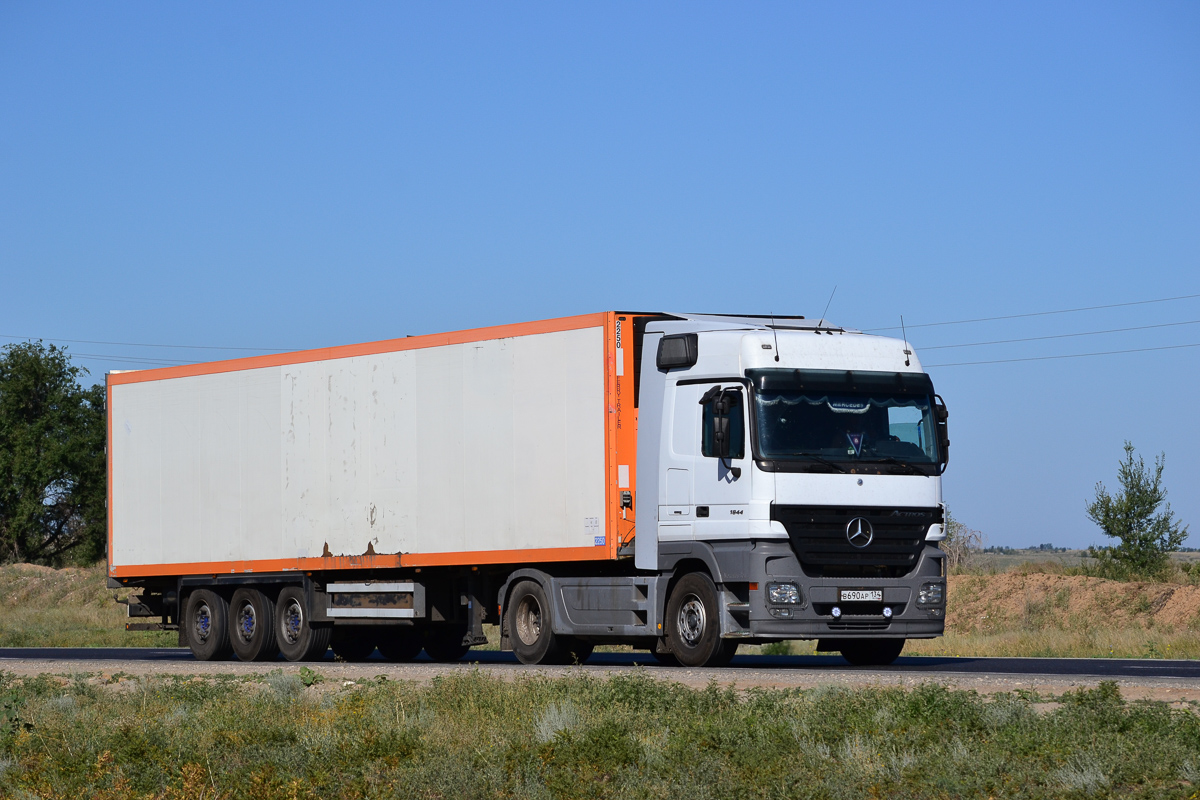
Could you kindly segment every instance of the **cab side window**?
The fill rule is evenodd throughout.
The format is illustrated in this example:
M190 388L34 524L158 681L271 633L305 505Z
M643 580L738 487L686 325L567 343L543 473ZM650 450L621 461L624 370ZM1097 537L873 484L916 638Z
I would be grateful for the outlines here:
M741 389L726 389L717 393L703 404L703 414L701 452L703 457L721 457L735 459L743 459L745 454L745 428L743 395ZM727 431L729 442L728 455L719 455L717 441L722 431Z

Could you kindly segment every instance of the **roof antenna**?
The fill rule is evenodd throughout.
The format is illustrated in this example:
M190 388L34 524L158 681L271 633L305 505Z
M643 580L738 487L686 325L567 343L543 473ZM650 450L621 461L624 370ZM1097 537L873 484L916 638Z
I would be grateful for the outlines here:
M912 351L908 347L907 343L906 330L905 330L903 317L901 314L902 330L902 334L904 337L904 348L903 352L905 355L905 366L910 366L910 358Z
M778 363L780 359L777 332L775 325L774 317L772 311L771 316L771 325L773 333L775 346L775 353L774 360Z
M819 332L826 321L826 317L825 316L832 302L833 297L836 293L837 285L835 285L820 320L818 321L816 330Z

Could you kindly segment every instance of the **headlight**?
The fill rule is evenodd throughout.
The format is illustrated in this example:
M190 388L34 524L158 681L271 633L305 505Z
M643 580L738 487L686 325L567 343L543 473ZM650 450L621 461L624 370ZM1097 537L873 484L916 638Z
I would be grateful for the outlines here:
M773 605L794 604L800 603L800 592L798 586L793 583L772 583L767 586L768 597L769 603Z
M917 601L919 605L942 605L944 597L944 589L943 584L937 583L926 583L920 588Z

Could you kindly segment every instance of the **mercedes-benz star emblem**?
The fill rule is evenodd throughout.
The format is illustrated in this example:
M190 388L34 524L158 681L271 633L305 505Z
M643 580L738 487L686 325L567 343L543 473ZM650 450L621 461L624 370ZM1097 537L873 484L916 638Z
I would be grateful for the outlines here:
M858 517L851 520L846 527L846 535L848 540L851 545L857 548L863 548L869 545L873 539L873 529L871 524L866 518Z

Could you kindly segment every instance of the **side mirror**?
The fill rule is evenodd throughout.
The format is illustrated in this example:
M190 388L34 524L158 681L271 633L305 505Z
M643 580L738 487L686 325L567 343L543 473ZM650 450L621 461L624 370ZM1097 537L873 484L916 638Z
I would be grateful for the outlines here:
M722 416L715 413L711 420L712 428L712 439L714 447L714 455L720 458L730 458L729 424L729 420L728 416Z
M699 403L707 409L711 404L711 414L706 411L705 420L707 427L704 438L711 443L711 448L705 447L705 456L727 459L732 457L732 442L730 421L731 413L737 404L739 395L737 390L723 389L720 385L711 387L701 398Z
M949 414L944 401L939 395L934 395L934 412L936 423L938 445L941 456L941 468L943 473L948 463L948 453L950 444L947 421Z

